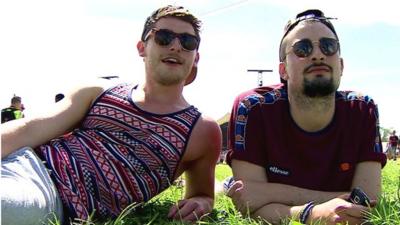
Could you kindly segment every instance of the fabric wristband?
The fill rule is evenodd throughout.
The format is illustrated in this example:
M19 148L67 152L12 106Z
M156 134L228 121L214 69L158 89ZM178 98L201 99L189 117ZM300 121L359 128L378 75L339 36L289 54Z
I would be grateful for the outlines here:
M300 214L299 219L302 224L306 224L307 219L309 216L314 206L314 202L312 201L308 203L307 203L303 210L302 210Z

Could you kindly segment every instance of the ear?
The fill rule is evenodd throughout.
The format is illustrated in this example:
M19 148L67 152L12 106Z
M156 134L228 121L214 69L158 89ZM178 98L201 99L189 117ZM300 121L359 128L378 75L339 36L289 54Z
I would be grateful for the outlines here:
M142 41L138 41L137 46L137 48L139 56L144 57L146 56L145 51L145 43Z
M286 80L287 82L288 78L287 72L286 70L286 66L284 62L280 62L279 67L279 72L281 79Z
M199 52L197 52L195 58L194 63L194 67L197 67L198 61L199 63L200 56Z
M197 70L198 70L197 68L200 57L199 53L196 53L195 59L191 70L188 76L185 81L185 85L187 85L193 82L195 79L197 75Z
M191 70L189 75L188 76L185 81L185 85L187 85L193 82L195 79L197 75L197 67L198 66L194 65Z
M344 63L343 58L340 58L341 68L341 77L343 75Z

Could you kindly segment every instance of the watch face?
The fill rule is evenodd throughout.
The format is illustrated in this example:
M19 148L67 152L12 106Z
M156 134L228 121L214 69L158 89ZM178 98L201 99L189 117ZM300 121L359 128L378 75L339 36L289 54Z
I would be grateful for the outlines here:
M370 204L370 202L368 196L359 188L354 188L351 193L350 196L349 201L355 204L366 206L369 206Z

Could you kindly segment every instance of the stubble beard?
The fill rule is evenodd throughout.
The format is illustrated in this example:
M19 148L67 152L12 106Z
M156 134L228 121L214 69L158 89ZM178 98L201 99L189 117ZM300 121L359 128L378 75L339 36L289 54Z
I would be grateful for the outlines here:
M294 104L296 104L299 109L306 110L310 110L324 112L331 107L333 102L332 99L334 96L337 89L333 80L332 77L327 79L325 78L320 78L312 80L307 80L309 79L304 78L303 83L303 90L299 92L292 93L291 99L295 99Z
M170 86L178 84L182 82L182 77L176 74L177 73L172 73L160 72L156 78L157 82L165 86Z
M155 68L153 76L153 79L158 83L165 86L171 86L176 85L182 82L185 78L186 77L181 74L184 72L180 71L170 71L165 68L164 69L162 65L154 66L156 65L151 65L149 66Z

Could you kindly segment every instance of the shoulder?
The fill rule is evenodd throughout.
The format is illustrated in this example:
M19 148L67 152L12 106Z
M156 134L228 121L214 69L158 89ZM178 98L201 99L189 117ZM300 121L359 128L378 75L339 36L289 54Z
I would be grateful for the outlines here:
M366 104L375 105L374 100L368 95L364 94L360 92L352 91L338 91L336 94L336 99L351 103L359 103Z
M220 139L221 132L218 123L212 118L208 116L202 114L199 118L195 126L195 130L193 131L193 135L198 135L202 137L208 138L213 140L217 140Z
M358 119L362 120L368 118L374 118L375 120L379 118L378 108L374 101L370 96L363 94L359 92L349 91L338 91L336 94L336 100L339 110L346 112Z
M256 88L241 94L236 98L232 110L231 123L232 119L240 124L245 124L250 114L261 112L258 110L262 110L266 107L270 109L275 108L269 112L285 109L283 106L288 102L287 92L285 88L283 88L283 84L276 85Z
M279 85L275 85L260 87L243 92L236 97L234 105L239 106L243 108L250 109L256 105L263 104L272 104L280 100L287 99L287 93L282 84L277 84Z
M337 92L336 93L336 100L339 104L339 107L343 107L348 108L354 111L365 111L376 112L377 114L377 106L372 98L368 95L363 94L359 92L349 91L339 91Z
M220 128L216 121L210 117L201 115L198 120L192 132L188 143L188 147L185 156L186 160L189 161L207 156L207 157L217 157L221 148L222 142L222 136Z
M71 95L79 93L83 93L88 94L92 93L95 94L99 94L105 90L107 89L107 87L106 83L105 83L99 79L90 79L92 80L87 80L80 82L72 87L70 93L67 93L67 95L69 94Z
M91 101L92 104L94 101L105 93L109 91L121 91L121 90L129 88L129 90L134 86L127 84L116 84L111 82L107 80L100 79L97 79L93 80L89 80L82 82L79 84L73 87L70 92L66 94L66 97L70 97L71 99L82 100L86 99Z
M3 107L2 112L11 111L17 110L15 108L11 107L6 107L8 108L4 108Z

